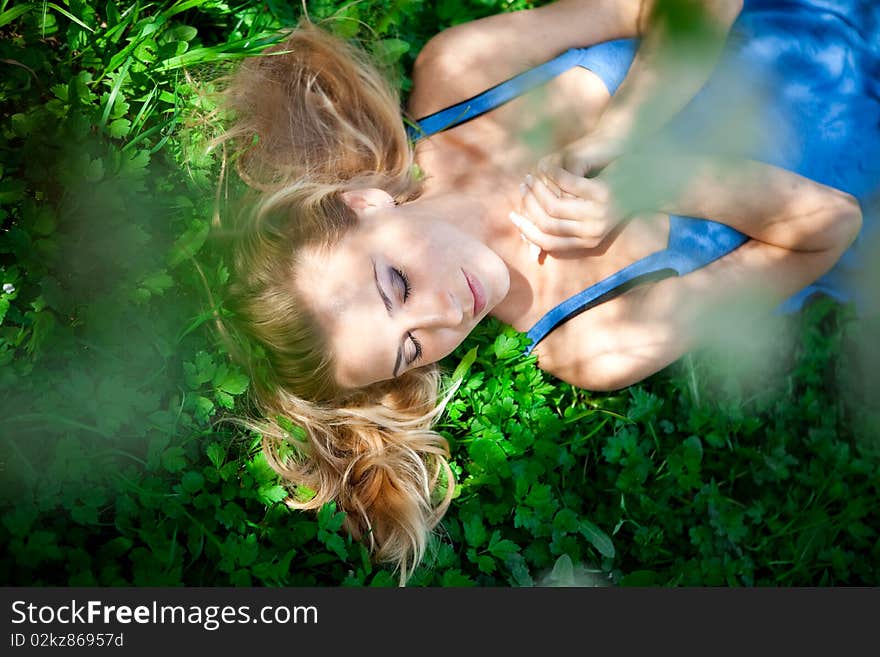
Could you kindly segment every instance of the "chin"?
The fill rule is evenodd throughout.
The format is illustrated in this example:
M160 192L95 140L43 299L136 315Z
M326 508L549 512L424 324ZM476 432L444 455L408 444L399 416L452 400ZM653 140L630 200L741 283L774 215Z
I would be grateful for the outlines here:
M507 295L510 289L510 273L505 264L501 270L497 278L497 283L493 287L493 293L487 303L487 307L490 311L501 302Z

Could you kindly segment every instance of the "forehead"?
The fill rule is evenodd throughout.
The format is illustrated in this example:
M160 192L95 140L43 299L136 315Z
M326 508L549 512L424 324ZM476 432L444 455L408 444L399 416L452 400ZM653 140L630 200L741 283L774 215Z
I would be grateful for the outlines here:
M369 257L350 248L344 238L336 245L324 248L313 247L305 249L299 259L295 275L296 285L300 293L304 295L311 308L317 315L322 324L329 324L333 318L342 314L364 294L362 277L364 260L369 261Z
M372 260L369 251L352 239L345 238L331 248L306 250L300 260L296 279L298 289L317 317L328 338L330 348L336 364L336 379L341 385L355 387L390 377L395 355L383 329L387 328L387 312L376 288Z
M315 308L318 312L331 311L335 314L357 304L363 297L369 286L375 287L372 265L374 255L403 248L411 249L416 241L412 224L392 217L381 221L363 222L347 232L336 243L326 246L314 246L304 249L299 260L299 267L295 273L301 292L308 294L308 290L321 290L324 298L318 299ZM374 288L371 297L379 298Z

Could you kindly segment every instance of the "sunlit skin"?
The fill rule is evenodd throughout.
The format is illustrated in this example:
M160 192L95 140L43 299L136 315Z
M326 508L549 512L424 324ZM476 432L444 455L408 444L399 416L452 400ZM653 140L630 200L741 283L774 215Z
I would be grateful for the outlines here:
M616 390L640 380L674 361L705 336L699 319L710 315L719 304L735 307L756 291L779 302L818 278L833 265L859 232L861 217L855 199L784 170L742 159L737 176L707 155L699 167L690 161L673 164L665 157L635 171L635 191L658 170L695 172L690 185L644 215L624 218L612 211L618 198L629 198L627 189L597 194L596 182L609 183L604 175L565 186L558 171L547 185L536 168L539 160L585 134L604 135L601 121L639 94L616 94L625 100L615 105L597 75L578 67L484 115L418 143L415 155L430 191L414 201L396 206L386 192L376 189L348 193L346 199L358 216L357 228L326 252L305 254L292 280L325 329L339 385L356 389L449 356L487 314L524 332L560 302L668 244L668 212L720 221L755 239L707 266L685 275L637 287L566 321L535 347L539 368L573 385L590 390ZM469 97L566 49L592 42L583 32L594 3L551 4L555 9L490 17L436 39L414 71L408 114L420 117ZM500 52L506 43L522 43L530 52L521 58L489 56L494 50L477 48L492 38ZM485 289L486 305L476 313L466 271ZM612 33L634 36L638 32L630 14ZM725 0L721 5L729 26L741 4ZM554 39L526 38L541 24ZM545 125L571 128L563 132L539 130ZM519 185L526 172L533 174L522 190ZM647 75L648 97L656 76ZM609 35L596 33L593 42L605 40ZM585 230L598 221L602 230ZM541 257L529 255L537 244ZM628 167L640 160L629 155Z
M510 161L510 172L478 172L466 180L430 178L427 191L419 199L396 206L389 194L376 188L349 192L343 196L358 217L358 226L325 252L312 249L303 254L292 281L322 324L334 357L336 382L344 388L357 388L398 376L406 370L440 361L464 341L480 320L490 315L523 332L551 307L585 285L659 248L665 237L654 221L633 223L599 249L584 249L565 258L535 258L534 245L523 238L522 231L508 218L511 210L525 213L520 183L521 170L528 170L538 159L535 154ZM486 306L474 314L474 298L464 272L469 272L483 290ZM411 289L404 301L405 286L395 269L404 272ZM586 256L602 253L602 259Z
M329 250L307 252L294 279L308 304L314 309L326 331L336 365L335 380L344 387L356 388L398 376L407 370L440 360L452 352L482 320L506 298L510 289L510 270L502 255L486 244L497 233L483 204L462 195L420 200L397 206L388 194L376 188L347 193L345 198L358 217L358 226ZM502 248L515 233L503 226Z

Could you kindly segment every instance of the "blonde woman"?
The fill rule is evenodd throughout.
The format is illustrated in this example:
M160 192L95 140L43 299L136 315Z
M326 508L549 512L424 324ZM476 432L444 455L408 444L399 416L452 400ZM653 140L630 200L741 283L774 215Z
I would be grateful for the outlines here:
M719 305L732 305L759 290L767 312L785 300L794 308L813 290L839 294L827 274L861 231L863 201L878 188L878 10L867 1L763 1L564 0L537 9L494 16L451 28L428 42L416 61L407 115L423 119L406 127L395 93L362 52L305 21L267 56L246 61L232 82L227 96L235 117L225 138L238 147L237 170L258 193L238 216L234 278L228 303L238 328L264 351L268 375L253 378L259 429L272 465L289 481L315 491L311 499L291 497L290 505L308 510L334 499L347 514L347 529L405 576L420 561L429 534L449 505L453 482L445 441L431 429L450 391L441 391L438 366L484 317L492 316L532 336L538 367L570 383L591 390L619 389L656 372L700 342L700 318ZM722 130L711 122L738 98L761 101L756 114L745 101ZM683 8L701 17L702 31L679 31L675 12Z

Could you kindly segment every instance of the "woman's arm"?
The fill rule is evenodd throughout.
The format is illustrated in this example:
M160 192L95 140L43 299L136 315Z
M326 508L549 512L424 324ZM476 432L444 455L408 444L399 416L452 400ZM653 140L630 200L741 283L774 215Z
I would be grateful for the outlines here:
M659 153L626 155L602 176L622 206L621 213L626 214L655 210L671 214L707 218L728 225L756 240L791 251L844 251L859 232L861 213L858 201L851 195L774 165L734 156Z
M418 55L412 72L413 90L409 100L409 111L415 116L422 116L479 93L505 80L547 61L571 48L584 47L609 40L639 36L639 20L644 11L643 4L646 0L560 0L534 9L502 13L457 25L442 31L427 42Z
M861 214L858 201L850 195L776 166L735 156L678 154L649 152L624 154L594 178L583 178L565 169L547 164L541 164L542 178L528 177L528 187L524 192L522 213L510 213L526 238L552 255L593 248L599 245L622 220L642 214L658 212L711 219L730 226L756 240L793 251L825 251L848 246L857 233L851 234L853 217Z
M413 91L409 100L409 111L415 116L422 116L476 94L570 49L622 38L641 38L641 43L629 72L602 117L597 134L604 139L621 140L638 122L641 134L660 127L690 100L711 72L727 31L741 9L742 0L560 0L535 9L503 13L457 25L443 31L427 42L417 57L412 73ZM651 115L642 117L637 110L651 100ZM681 62L689 63L686 76L681 71Z
M854 240L861 227L861 208L853 196L768 164L725 158L681 158L666 162L667 167L691 173L688 185L677 186L677 194L661 204L667 212L716 219L754 238L726 256L682 277L671 278L636 289L564 324L536 349L541 367L576 386L597 390L611 390L635 383L666 366L734 321L746 322L742 328L827 272ZM646 180L651 174L643 163L634 163L627 174ZM613 177L626 167L626 155L601 175Z
M559 165L581 176L601 169L621 153L657 132L694 97L713 71L726 41L731 26L741 12L743 0L642 0L634 28L641 41L627 75L589 133L557 152L546 156L543 161Z

